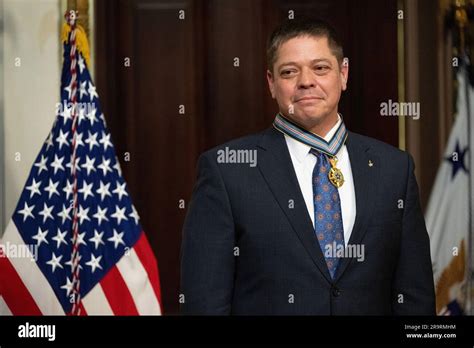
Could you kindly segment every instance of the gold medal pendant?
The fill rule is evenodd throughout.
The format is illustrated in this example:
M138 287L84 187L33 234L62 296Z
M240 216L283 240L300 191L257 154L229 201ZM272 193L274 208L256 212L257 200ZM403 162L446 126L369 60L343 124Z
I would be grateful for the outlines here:
M343 185L344 181L344 177L341 171L341 170L336 167L337 161L337 157L333 156L335 157L328 158L331 165L331 169L329 170L328 177L331 182L336 188L340 188Z

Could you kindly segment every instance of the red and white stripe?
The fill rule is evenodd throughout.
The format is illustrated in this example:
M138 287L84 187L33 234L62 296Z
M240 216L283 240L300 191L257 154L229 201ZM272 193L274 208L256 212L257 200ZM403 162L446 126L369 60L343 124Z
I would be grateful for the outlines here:
M119 261L90 292L83 297L79 307L81 315L162 315L160 288L157 263L144 232L142 232L140 238L129 252L123 256ZM62 315L66 314L48 281L34 260L33 255L29 254L28 257L16 258L0 257L0 315ZM25 244L13 220L11 220L2 239L2 242L17 245Z

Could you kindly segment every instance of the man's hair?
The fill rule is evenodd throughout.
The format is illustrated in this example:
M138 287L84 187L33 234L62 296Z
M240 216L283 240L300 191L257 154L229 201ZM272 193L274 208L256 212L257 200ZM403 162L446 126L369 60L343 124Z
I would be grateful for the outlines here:
M267 60L268 68L272 73L274 64L277 59L277 52L281 45L290 39L302 36L323 37L327 38L329 47L332 53L336 58L340 66L343 61L343 48L335 29L323 20L307 18L302 18L300 19L287 19L274 30L269 39L267 45Z

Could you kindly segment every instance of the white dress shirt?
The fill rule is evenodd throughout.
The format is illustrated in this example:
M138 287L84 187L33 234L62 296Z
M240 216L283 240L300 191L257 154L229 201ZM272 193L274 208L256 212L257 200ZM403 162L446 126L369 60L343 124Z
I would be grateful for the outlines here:
M311 147L296 140L285 134L285 139L302 194L304 198L309 215L314 225L314 206L313 195L312 176L313 170L317 160L316 156L310 153ZM354 225L356 213L356 205L354 185L350 161L345 143L336 155L338 159L337 166L342 172L344 177L344 183L338 190L340 198L345 244L347 246ZM341 123L341 119L339 116L337 124L325 135L324 140L329 141Z

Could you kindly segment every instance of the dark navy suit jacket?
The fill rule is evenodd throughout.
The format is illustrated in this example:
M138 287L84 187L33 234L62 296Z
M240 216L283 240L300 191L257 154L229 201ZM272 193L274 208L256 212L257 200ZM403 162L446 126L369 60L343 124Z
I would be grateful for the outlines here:
M181 310L182 314L233 315L435 315L435 298L428 236L420 205L413 160L410 155L382 142L349 131L346 143L352 169L356 200L356 217L349 244L364 245L364 261L360 262L353 258L341 258L335 278L331 279L302 195L283 134L272 127L263 132L235 140L203 153L198 162L198 178L184 223L181 256ZM218 163L218 150L227 148L237 150L257 150L257 166L253 167L246 163Z

